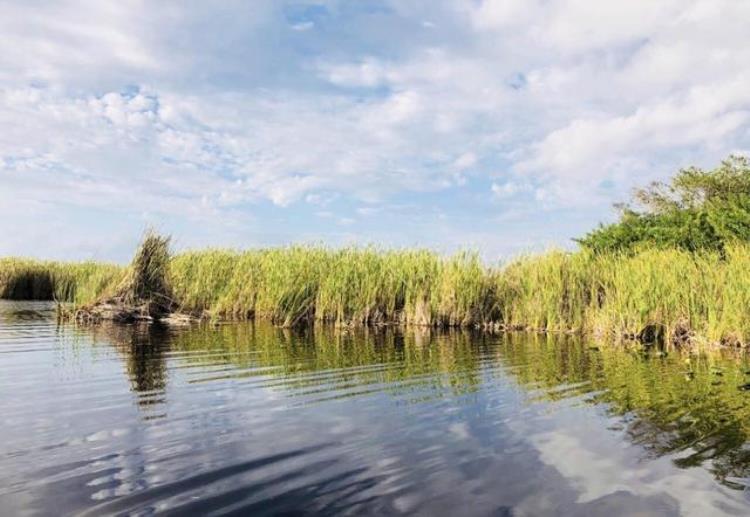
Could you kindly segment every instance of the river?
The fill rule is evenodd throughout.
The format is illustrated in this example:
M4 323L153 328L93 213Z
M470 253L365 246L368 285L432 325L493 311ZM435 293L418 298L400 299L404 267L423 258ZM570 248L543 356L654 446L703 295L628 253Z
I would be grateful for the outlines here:
M502 515L511 516L580 515L750 515L750 471L750 363L742 356L693 358L651 350L625 350L570 336L397 330L338 331L329 327L292 331L251 323L174 329L126 326L77 327L57 324L52 303L2 301L0 309L0 515L185 515Z

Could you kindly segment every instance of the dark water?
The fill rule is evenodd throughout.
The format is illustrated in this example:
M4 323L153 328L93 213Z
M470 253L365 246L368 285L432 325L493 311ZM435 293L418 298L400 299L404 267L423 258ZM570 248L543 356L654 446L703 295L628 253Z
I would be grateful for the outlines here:
M750 389L749 364L743 358L694 359L614 350L561 337L418 333L339 333L326 329L294 334L262 325L240 325L172 331L129 327L85 329L56 326L50 304L0 302L0 515L211 514L278 515L312 514L541 515L749 515L745 486L750 470Z

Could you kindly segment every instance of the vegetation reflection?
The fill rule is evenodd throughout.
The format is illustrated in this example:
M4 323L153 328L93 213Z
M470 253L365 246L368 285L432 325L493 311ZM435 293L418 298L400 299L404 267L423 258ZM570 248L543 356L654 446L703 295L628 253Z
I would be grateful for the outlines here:
M550 400L583 395L588 403L605 404L613 415L623 415L629 437L655 456L673 455L675 464L681 467L705 465L724 483L739 488L750 473L750 452L747 448L750 426L750 370L746 356L728 353L693 356L635 349L588 346L573 338L556 336L527 336L513 335L504 337L499 353L504 363L510 366L519 383L528 388L544 388L542 396Z
M319 327L300 330L281 329L261 324L231 324L217 328L205 327L174 333L172 340L172 350L202 352L185 356L183 360L193 363L232 363L236 368L229 372L217 373L218 378L275 378L278 382L268 384L293 391L298 395L335 391L337 397L354 396L370 390L403 393L413 391L429 398L472 393L481 385L475 341L469 332L437 333L428 330L405 332L361 329L348 331L326 327ZM195 382L213 380L217 377L204 377Z
M228 382L283 391L291 403L305 405L328 400L386 393L408 403L435 401L448 397L481 396L482 388L492 387L498 380L510 380L522 388L530 401L550 403L577 397L581 402L604 405L613 416L621 416L630 439L655 456L671 455L678 467L706 466L721 481L738 489L750 472L750 453L747 447L750 427L750 367L744 355L716 354L697 356L606 346L598 347L573 336L510 333L495 336L487 333L379 330L338 330L328 327L295 331L262 324L249 323L170 330L153 327L135 331L124 327L100 327L124 359L133 388L145 406L162 400L169 370L176 367L193 373L184 377L189 384Z

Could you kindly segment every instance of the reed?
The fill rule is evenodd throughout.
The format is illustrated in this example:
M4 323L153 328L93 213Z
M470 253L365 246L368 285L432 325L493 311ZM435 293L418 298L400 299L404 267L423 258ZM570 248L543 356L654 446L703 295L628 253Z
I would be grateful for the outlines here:
M336 250L319 247L293 247L241 252L214 250L184 253L175 257L172 263L170 282L183 309L195 313L208 313L214 317L234 319L263 318L283 326L315 321L332 323L341 326L392 323L451 326L490 323L493 314L492 277L475 254L463 253L448 259L427 251L385 251L374 248L348 248Z
M135 255L122 280L115 289L112 297L124 305L133 305L146 302L154 306L152 310L164 313L169 312L173 306L173 296L169 280L169 271L171 262L170 243L170 238L161 236L149 230L136 251Z
M156 294L169 299L180 310L197 316L228 320L264 319L285 327L318 322L342 326L401 324L423 326L522 329L587 332L612 338L633 337L649 329L661 329L656 334L673 343L743 345L750 342L750 245L734 244L719 252L645 248L638 251L604 253L551 251L542 254L521 256L504 264L487 265L474 253L464 252L448 257L425 250L383 250L375 247L334 249L318 246L295 246L244 251L213 249L185 252L169 257L167 240L157 242L140 263L137 256L130 268L92 263L71 264L14 259L0 259L0 295L4 298L39 298L73 302L82 306L107 296L121 295L125 284L136 298ZM132 283L135 269L144 285Z
M223 319L268 319L282 326L315 321L332 323L340 326L389 323L449 327L497 327L554 331L586 331L614 337L635 336L651 325L663 328L667 339L686 338L696 341L744 344L750 337L750 245L729 246L724 254L647 248L635 253L595 254L585 250L573 253L558 251L520 257L502 266L486 266L476 254L462 253L447 258L424 250L385 251L372 248L349 248L338 250L313 247L295 247L243 252L214 250L181 254L173 259L171 273L176 298L185 309Z
M122 275L122 268L116 265L91 261L77 263L33 260L20 258L2 258L0 262L0 299L31 300L53 300L78 304L85 303L99 296L109 288Z

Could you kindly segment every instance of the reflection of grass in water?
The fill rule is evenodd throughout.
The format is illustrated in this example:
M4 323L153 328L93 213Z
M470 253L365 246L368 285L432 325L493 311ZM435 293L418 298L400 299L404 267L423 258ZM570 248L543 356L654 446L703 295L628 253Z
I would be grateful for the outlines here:
M480 383L480 377L476 367L476 356L468 333L455 333L449 340L436 343L430 332L340 331L330 328L316 328L298 332L265 325L235 324L222 326L217 329L206 327L175 333L172 342L172 349L182 351L203 351L207 353L187 356L182 360L193 364L227 362L241 369L216 375L236 378L271 377L284 380L276 385L290 390L337 389L346 386L354 390L377 385L380 391L396 390L401 393L410 389L417 391L430 387L437 392L448 392L458 395L475 391Z
M194 382L228 379L281 390L307 403L339 396L358 396L361 392L392 393L402 402L415 403L474 393L499 370L512 377L536 399L558 400L581 395L589 402L605 404L611 414L625 416L628 436L655 456L674 455L676 464L685 467L706 463L719 480L750 475L750 455L745 445L750 435L750 393L737 388L750 381L748 361L744 357L661 355L610 347L594 348L574 337L510 334L498 337L460 332L337 331L326 327L297 332L260 324L234 324L217 327L206 326L165 333L152 330L143 335L122 327L98 327L96 337L113 342L125 361L134 391L145 394L165 389L168 356L175 366L196 366L201 375L189 377Z
M103 341L110 344L123 359L132 390L143 397L139 399L139 404L146 406L158 402L160 398L152 399L142 398L151 394L161 396L167 386L168 374L165 353L167 352L169 335L166 329L149 325L122 325L107 324L85 328L85 332L91 334L95 342Z
M676 464L684 468L707 463L721 481L729 477L741 477L750 475L750 454L745 446L750 436L750 393L739 388L750 381L747 358L723 357L719 355L692 357L676 354L661 356L609 347L593 350L580 343L572 342L561 344L561 337L530 336L511 336L504 340L502 352L503 362L514 367L513 372L521 385L545 388L544 397L554 400L568 396L593 392L590 401L607 404L612 414L627 415L628 433L632 440L642 445L655 456L677 454ZM562 392L551 389L563 384L588 383L580 388Z

